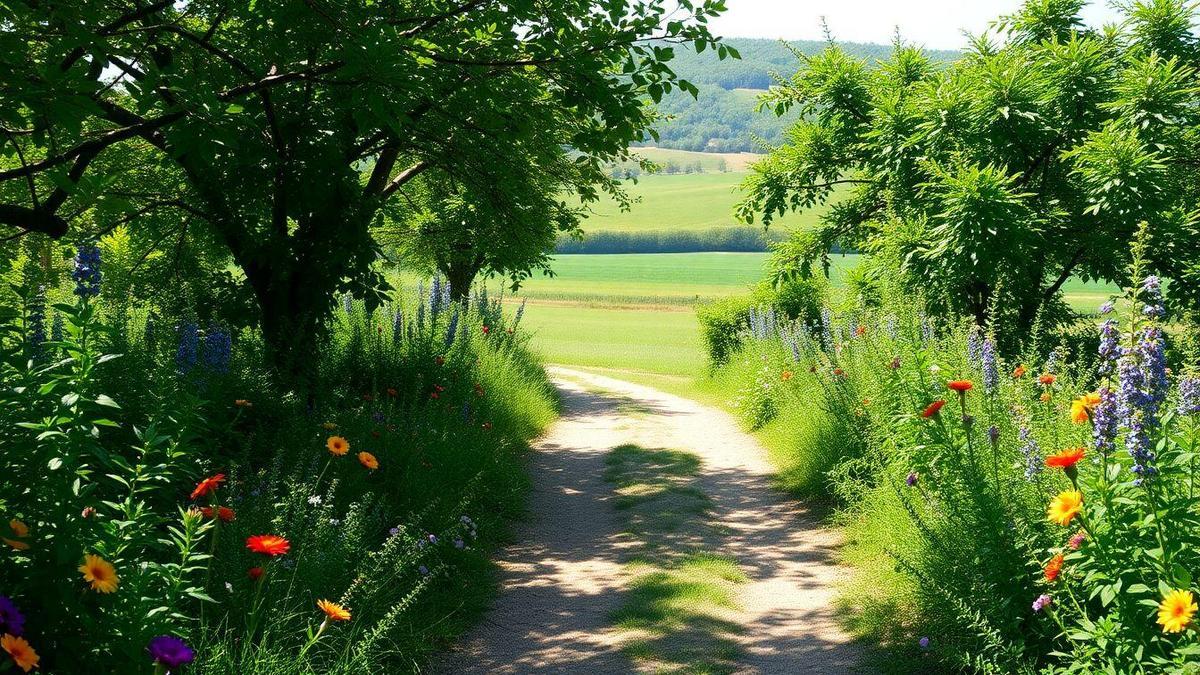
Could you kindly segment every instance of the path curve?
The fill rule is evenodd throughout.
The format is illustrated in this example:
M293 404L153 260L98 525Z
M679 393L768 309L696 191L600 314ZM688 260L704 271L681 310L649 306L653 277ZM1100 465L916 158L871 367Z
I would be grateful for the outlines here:
M804 507L770 486L771 468L764 449L724 412L644 386L555 366L549 370L563 399L563 415L533 447L530 471L533 483L529 519L517 526L516 543L500 551L501 593L483 621L442 662L444 673L626 673L638 670L621 652L622 634L611 626L610 614L622 604L622 589L627 582L620 525L613 503L613 488L603 478L607 451L625 443L690 451L702 458L700 485L714 502L714 518L729 531L722 553L734 557L750 580L738 587L742 654L737 673L857 672L863 656L835 621L834 590L844 571L836 565L837 533L823 527Z

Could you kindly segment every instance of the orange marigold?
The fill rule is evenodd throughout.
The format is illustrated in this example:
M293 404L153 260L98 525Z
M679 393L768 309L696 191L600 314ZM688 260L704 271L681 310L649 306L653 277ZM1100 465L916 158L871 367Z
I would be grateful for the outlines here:
M83 575L85 581L89 582L92 589L102 593L112 593L117 589L119 578L113 565L97 555L87 554L83 563L78 569Z
M254 535L247 538L246 543L246 547L253 552L273 556L285 555L290 549L290 542L286 539L280 536L272 534L265 534L263 535Z
M379 468L379 463L376 457L370 453L365 451L363 452L359 452L357 456L359 462L365 467L370 470L375 470Z
M39 665L40 657L32 647L24 638L5 633L0 639L0 646L10 657L17 667L21 668L26 673Z
M963 380L954 380L947 382L947 387L952 390L961 393L965 393L973 388L973 383L969 380L961 379Z
M1083 458L1085 451L1085 447L1073 447L1064 449L1045 458L1044 463L1047 467L1068 469L1073 467Z
M1064 563L1064 555L1060 553L1054 556L1046 565L1044 569L1044 578L1049 582L1054 582L1060 574Z
M329 452L336 456L343 456L349 451L350 445L346 439L340 436L332 436L327 439L327 448Z
M351 619L351 613L346 607L334 602L322 599L317 601L317 605L320 610L325 613L328 619L334 621L347 621Z
M1044 373L1038 377L1038 383L1047 386L1051 385L1055 383L1057 378L1055 374L1049 373Z
M1027 368L1023 365L1019 365L1015 367L1011 374L1014 379L1018 379L1024 376L1027 372Z
M786 370L781 373L781 381L789 381L794 376L791 370Z
M1061 526L1067 526L1075 516L1079 514L1082 509L1083 497L1082 492L1072 490L1062 492L1053 499L1047 509L1048 520Z

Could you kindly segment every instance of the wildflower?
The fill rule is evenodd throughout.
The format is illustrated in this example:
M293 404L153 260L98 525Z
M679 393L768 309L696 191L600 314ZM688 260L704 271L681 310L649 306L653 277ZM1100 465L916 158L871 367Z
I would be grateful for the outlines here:
M419 573L423 576L428 576L429 572L429 569L424 565L420 565L418 568Z
M91 506L88 506L81 510L81 517L85 519L89 518L94 516L96 512L95 508Z
M24 626L25 618L11 599L5 596L0 596L0 634L10 634L16 636L21 636L24 631Z
M336 456L344 456L348 452L350 445L346 439L340 436L330 436L327 440L326 446L329 452Z
M457 537L453 540L453 544L455 548L461 550L465 548L465 541L461 538Z
M1020 379L1026 374L1027 370L1026 366L1022 364L1015 367L1011 374L1013 379Z
M1175 590L1164 594L1158 609L1157 623L1161 625L1164 633L1180 632L1190 624L1193 617L1199 608L1194 600L1193 594L1187 590Z
M1050 596L1046 594L1041 594L1035 600L1032 605L1032 608L1035 613L1041 611L1052 604L1052 600Z
M22 551L27 550L30 548L29 544L23 541L0 537L0 540L15 550Z
M221 507L216 507L215 514L222 522L231 522L235 519L236 515L235 511L229 507L219 506ZM214 507L202 507L201 510L203 516L210 519L214 517Z
M970 331L968 335L967 344L968 360L973 364L980 363L982 359L982 353L981 332L979 328L975 325Z
M930 647L931 641L929 637L923 636L918 640L918 644L919 648L923 651L928 651Z
M930 373L935 375L941 372L941 367L936 364L931 364L928 369Z
M225 474L219 473L206 478L199 482L195 489L191 493L190 498L194 500L201 496L205 496L216 490L220 483L225 480Z
M1056 468L1071 469L1081 460L1085 453L1085 448L1081 447L1075 447L1062 450L1045 458L1044 462L1046 466Z
M968 380L953 380L946 383L948 388L961 394L963 394L973 388L972 382Z
M99 295L102 276L100 269L101 263L101 251L93 242L79 245L74 261L74 269L71 274L76 284L74 293L81 298L94 297Z
M1200 413L1200 377L1191 376L1181 379L1178 388L1178 398L1177 411L1179 415L1191 415Z
M969 414L964 414L961 419L963 426L968 428L972 426L975 420L973 416Z
M836 376L844 376L845 374L844 370L842 368L838 367L839 368L834 368L833 373Z
M28 536L28 526L23 522L17 519L11 519L9 525L14 535L19 538L23 538Z
M484 324L481 328L482 332L484 335L488 335L490 332L490 327Z
M781 373L781 380L786 382L792 379L793 375L792 371L786 370Z
M427 537L428 541L432 544L437 544L438 542L438 537L431 533L427 535Z
M168 635L161 635L151 639L146 650L154 662L160 664L169 670L176 669L193 661L195 654L194 650L183 640L177 637Z
M263 567L256 566L248 569L247 574L248 578L254 581L258 581L263 575L265 571Z
M193 322L186 322L178 328L179 340L175 357L177 370L182 374L186 375L194 368L198 360L199 350L199 330L197 324Z
M1098 309L1098 313L1102 315L1106 315L1112 313L1115 309L1115 303L1110 300L1103 303Z
M389 535L394 537L400 533L400 528L398 527L393 527L388 530Z
M925 408L922 413L922 418L930 418L938 414L941 409L945 404L944 400L939 399L934 401Z
M898 370L901 365L901 361L899 355L892 358L888 366L893 370Z
M249 408L253 407L252 402L246 399L237 399L234 403L236 407Z
M854 336L859 337L864 336L867 330L865 326L860 323L854 330Z
M1079 514L1082 508L1083 497L1080 491L1063 491L1052 500L1047 509L1047 516L1050 521L1061 526L1067 526L1075 516Z
M1085 532L1081 530L1071 537L1068 542L1068 546L1073 550L1079 550L1086 539L1087 536Z
M398 395L398 389L390 387L386 389L387 395L392 398L396 398Z
M1120 350L1119 342L1120 338L1117 322L1111 318L1101 323L1100 332L1100 337L1097 354L1101 357L1098 366L1098 373L1102 378L1112 375Z
M5 633L0 639L0 645L18 667L27 672L38 666L40 658L36 652L24 638Z
M317 605L320 610L325 613L328 620L337 621L347 621L351 619L351 614L349 610L340 604L326 600L318 600Z
M320 506L323 502L321 495L315 494L310 496L307 500L310 506Z
M359 462L366 468L370 470L375 470L379 468L379 463L376 457L370 453L363 451L365 452L359 452L357 456Z
M1101 400L1100 392L1086 393L1072 402L1070 416L1072 421L1076 424L1082 424L1088 421L1092 412Z
M988 428L987 433L989 440L993 444L998 443L1000 436L1000 430L997 426L993 425Z
M1048 390L1040 395L1039 400L1044 403L1050 403L1052 399L1052 396Z
M1044 577L1048 582L1054 582L1060 574L1064 563L1064 555L1060 553L1054 556L1046 565L1043 571Z
M246 543L246 547L253 552L268 555L273 557L286 554L290 549L290 544L287 539L274 534L265 534L263 535L254 535L247 538Z
M339 426L335 423L327 421L322 424L322 428L328 431L336 430Z
M913 487L918 483L919 477L916 472L911 472L906 476L905 482L908 487Z
M1038 383L1044 386L1050 386L1054 384L1057 380L1057 376L1052 373L1042 373L1038 378Z
M92 589L105 594L114 592L117 588L119 579L112 564L97 555L89 554L85 556L85 562L77 568L83 575L85 581L89 582Z
M211 325L206 332L202 347L202 357L205 367L211 372L223 374L228 371L231 356L232 344L232 339L229 333L219 326Z

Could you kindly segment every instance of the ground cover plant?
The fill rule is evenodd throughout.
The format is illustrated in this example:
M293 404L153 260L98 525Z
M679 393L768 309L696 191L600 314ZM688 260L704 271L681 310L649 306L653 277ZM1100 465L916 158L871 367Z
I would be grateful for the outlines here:
M766 312L756 314L746 335L751 340L724 374L746 426L787 429L774 440L785 486L835 503L850 540L844 557L857 571L843 598L852 627L905 657L886 661L887 670L921 672L937 669L994 672L1183 672L1195 658L1195 542L1200 533L1194 502L1196 448L1200 438L1200 380L1180 327L1168 328L1161 280L1136 271L1125 303L1108 303L1084 339L1036 340L1019 353L1003 355L990 331L972 325L938 322L903 301L877 309L852 304L811 324L772 323Z
M504 523L520 512L524 483L522 445L555 415L551 388L518 329L519 317L482 292L466 303L450 302L445 283L399 293L375 311L346 296L321 350L312 355L312 389L286 389L271 375L267 350L257 333L163 318L153 307L100 293L105 268L99 246L80 247L65 286L21 285L5 297L0 418L10 433L0 460L6 478L0 491L5 553L0 558L0 622L7 662L25 671L82 672L101 662L111 672L358 672L419 667L433 648L455 634L485 605L491 591L487 553L504 535Z

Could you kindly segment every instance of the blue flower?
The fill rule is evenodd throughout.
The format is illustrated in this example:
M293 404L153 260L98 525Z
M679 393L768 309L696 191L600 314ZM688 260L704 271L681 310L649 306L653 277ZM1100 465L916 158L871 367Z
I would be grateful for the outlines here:
M1179 395L1177 410L1178 414L1183 415L1189 415L1200 413L1200 377L1193 376L1184 378L1180 381L1178 389Z
M186 322L179 329L179 341L175 357L177 370L182 374L187 374L194 368L197 363L199 355L199 332L196 323Z
M999 383L999 374L997 365L996 350L996 345L992 339L988 338L983 340L980 353L980 358L982 373L983 387L986 393L991 394L996 393Z
M101 270L101 251L93 242L79 245L74 261L75 266L71 276L76 282L75 294L82 298L99 296L102 275Z
M1025 458L1026 462L1025 476L1026 480L1032 480L1043 468L1040 446L1028 428L1022 427L1019 431L1019 438L1022 443L1020 450Z

